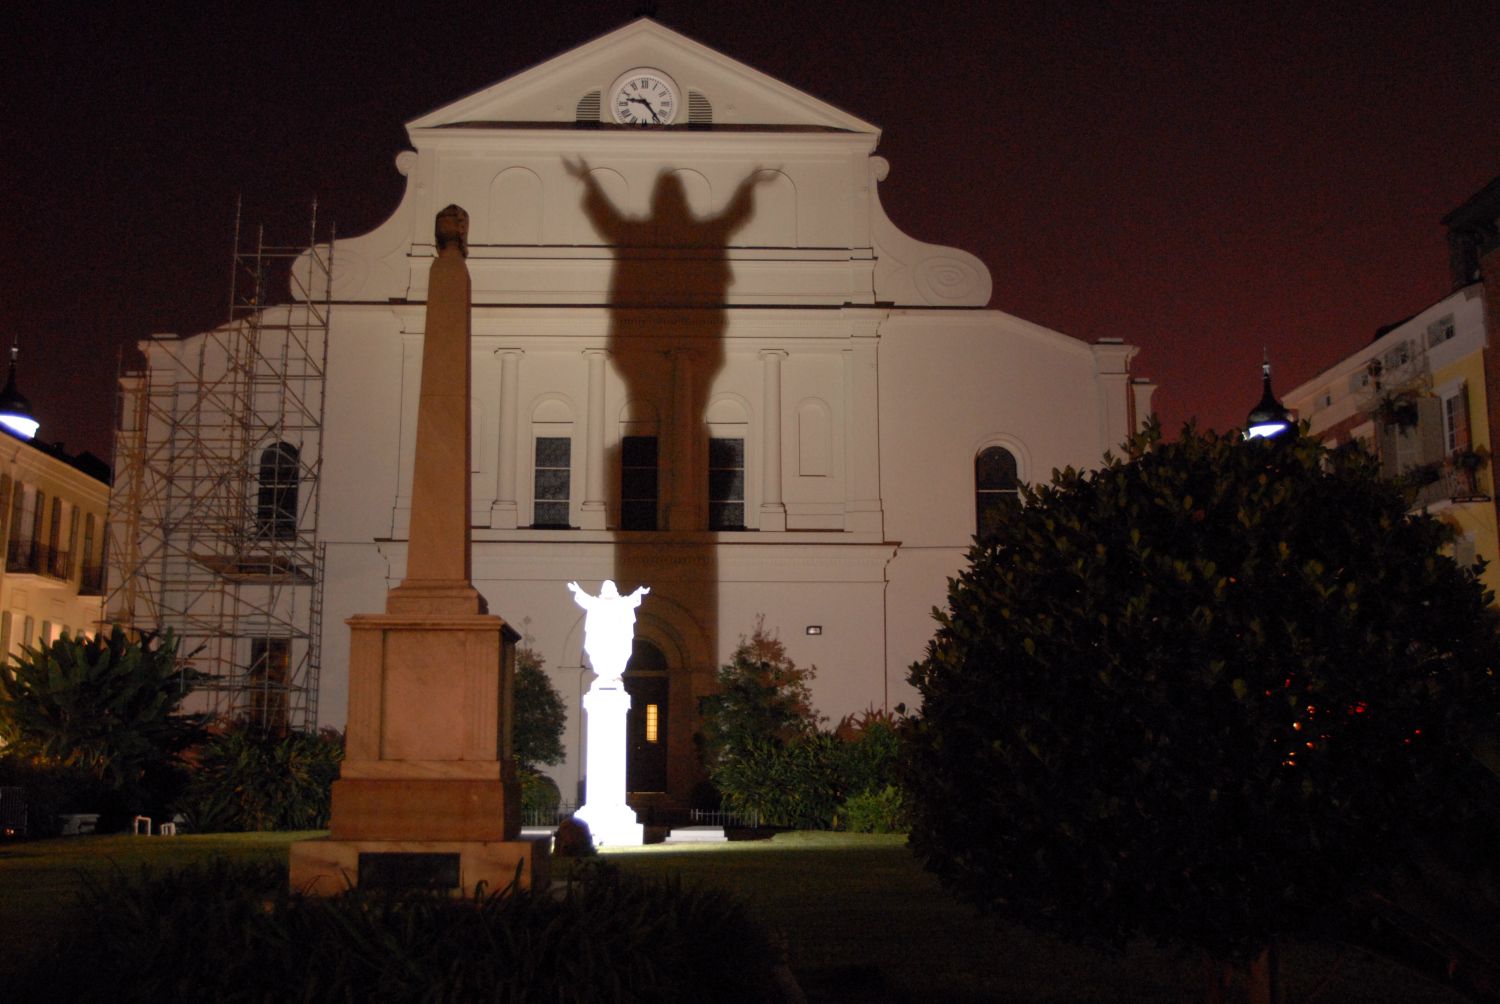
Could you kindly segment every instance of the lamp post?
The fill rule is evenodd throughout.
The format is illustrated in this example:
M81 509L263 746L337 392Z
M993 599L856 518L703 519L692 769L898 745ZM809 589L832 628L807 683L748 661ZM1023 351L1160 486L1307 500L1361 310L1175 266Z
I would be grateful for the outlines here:
M1262 372L1263 378L1263 393L1259 402L1250 412L1247 418L1245 439L1266 438L1273 438L1285 432L1293 426L1289 413L1273 393L1271 381L1271 367L1267 356L1263 354Z
M29 402L17 389L16 382L18 347L12 346L8 377L3 389L0 389L0 424L27 440L33 439L40 425L32 414Z

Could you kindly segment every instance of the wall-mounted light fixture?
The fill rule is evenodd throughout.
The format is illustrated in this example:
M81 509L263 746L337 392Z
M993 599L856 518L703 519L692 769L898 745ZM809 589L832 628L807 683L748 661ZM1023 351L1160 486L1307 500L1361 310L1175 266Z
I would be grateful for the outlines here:
M808 625L805 630L806 635L813 636L817 636L823 634L823 629L821 625Z

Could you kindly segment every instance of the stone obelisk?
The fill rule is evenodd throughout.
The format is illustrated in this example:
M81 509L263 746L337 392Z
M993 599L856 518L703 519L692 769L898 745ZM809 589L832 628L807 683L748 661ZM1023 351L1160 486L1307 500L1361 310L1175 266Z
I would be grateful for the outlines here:
M501 890L518 876L523 887L548 882L548 843L520 840L519 792L511 750L514 649L518 634L499 617L490 615L470 578L470 279L466 263L467 214L455 205L438 213L426 311L406 578L388 593L385 613L352 616L346 755L333 791L330 837L292 846L290 879L293 889L331 895L352 886L427 886L470 895L478 887Z

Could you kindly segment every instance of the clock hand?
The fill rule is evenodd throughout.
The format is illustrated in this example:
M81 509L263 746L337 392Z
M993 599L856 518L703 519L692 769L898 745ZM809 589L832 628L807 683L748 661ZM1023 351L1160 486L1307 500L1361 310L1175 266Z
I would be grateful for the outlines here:
M657 124L661 123L659 116L648 100L638 96L630 96L627 101L641 104L645 106Z

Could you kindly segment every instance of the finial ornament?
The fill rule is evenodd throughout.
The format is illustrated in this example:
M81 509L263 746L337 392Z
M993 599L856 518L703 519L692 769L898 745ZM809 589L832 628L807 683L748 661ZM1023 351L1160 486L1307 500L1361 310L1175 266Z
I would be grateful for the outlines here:
M435 224L435 243L440 254L451 244L456 244L461 255L467 256L467 240L469 225L469 217L466 211L455 204L451 204L438 213Z
M1263 392L1260 400L1247 417L1245 439L1272 438L1291 428L1292 422L1289 414L1283 405L1276 398L1272 389L1271 372L1268 350L1263 346L1262 378L1263 382Z

